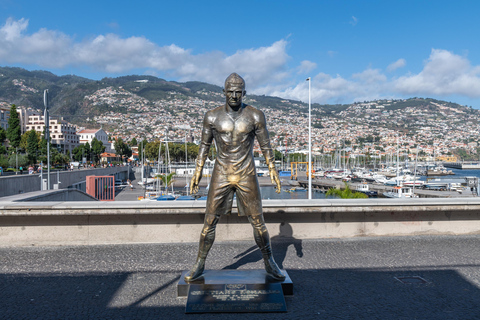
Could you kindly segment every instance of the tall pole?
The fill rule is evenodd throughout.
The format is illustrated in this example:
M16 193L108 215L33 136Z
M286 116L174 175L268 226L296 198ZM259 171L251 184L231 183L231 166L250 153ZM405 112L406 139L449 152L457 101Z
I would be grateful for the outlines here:
M188 165L187 145L187 131L185 131L185 170L186 184L185 189L186 187L186 194L188 197L189 188L187 175Z
M44 112L45 132L45 136L47 143L47 190L50 190L50 145L49 140L50 136L49 131L49 122L48 101L48 89L47 89L45 90L44 91L44 104L45 108Z
M147 185L145 180L144 177L144 170L145 172L144 163L145 154L144 152L145 146L143 144L143 140L141 143L141 154L142 164L141 168L142 172L141 173L141 177L144 189L144 200L146 196L146 189Z
M309 115L308 113L309 129L308 150L308 162L307 166L308 182L308 200L312 199L312 167L311 169L312 163L312 143L311 138L312 140L311 133L311 79L310 77L305 80L309 82Z
M417 168L418 152L418 146L417 144L416 153L415 163L414 172L414 176L413 191L412 191L414 195L415 191L416 180Z
M41 160L40 167L40 177L41 183L40 190L44 191L43 190L43 163Z

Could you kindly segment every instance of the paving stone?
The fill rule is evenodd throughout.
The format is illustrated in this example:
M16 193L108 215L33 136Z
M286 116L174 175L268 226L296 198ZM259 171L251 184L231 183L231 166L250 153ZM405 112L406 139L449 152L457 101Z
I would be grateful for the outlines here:
M480 318L480 235L466 236L437 236L310 240L282 239L273 243L275 257L281 268L287 269L294 285L294 296L286 298L288 312L284 314L264 314L254 316L263 319L309 319L313 318L336 319L474 319ZM182 271L188 269L196 257L197 243L166 244L0 248L0 319L180 319L185 317L184 310L186 299L176 298L176 285ZM215 243L207 261L207 269L237 268L242 269L262 268L261 255L253 241ZM245 319L246 314L188 314L189 319ZM399 281L398 278L415 279L419 277L425 281Z

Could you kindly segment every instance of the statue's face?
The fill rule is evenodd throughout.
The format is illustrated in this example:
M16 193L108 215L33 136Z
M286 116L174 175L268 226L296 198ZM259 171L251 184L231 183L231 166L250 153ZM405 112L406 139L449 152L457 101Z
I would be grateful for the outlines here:
M224 92L226 96L226 101L230 107L234 108L237 107L241 106L243 97L245 93L244 86L240 84L234 83L229 83L224 90Z

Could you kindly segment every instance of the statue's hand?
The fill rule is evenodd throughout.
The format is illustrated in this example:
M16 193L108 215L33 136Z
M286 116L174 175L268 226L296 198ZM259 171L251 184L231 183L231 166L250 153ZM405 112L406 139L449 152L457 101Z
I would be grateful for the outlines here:
M271 182L276 185L276 193L280 193L281 191L281 184L280 179L277 172L275 168L273 168L269 170L270 178L271 178Z
M198 176L195 174L194 174L191 180L190 185L190 193L192 194L196 194L198 192L199 188L199 183Z

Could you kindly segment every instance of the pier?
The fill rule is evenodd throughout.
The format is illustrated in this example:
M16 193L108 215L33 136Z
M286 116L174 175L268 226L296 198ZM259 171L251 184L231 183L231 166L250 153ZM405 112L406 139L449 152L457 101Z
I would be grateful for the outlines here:
M415 194L417 194L419 198L464 198L475 197L471 192L465 192L461 193L454 191L449 191L427 190L416 187L415 190ZM312 187L313 191L322 192L327 192L330 188L345 189L345 182L337 180L331 179L316 179L312 181ZM383 193L387 191L391 191L394 187L377 184L369 184L369 189L373 191L377 191L380 198ZM308 181L302 180L297 182L301 187L308 188ZM353 191L355 190L356 186L361 183L347 182Z
M443 165L444 167L451 168L459 169L468 170L480 169L480 161L464 161L462 162L444 162Z

